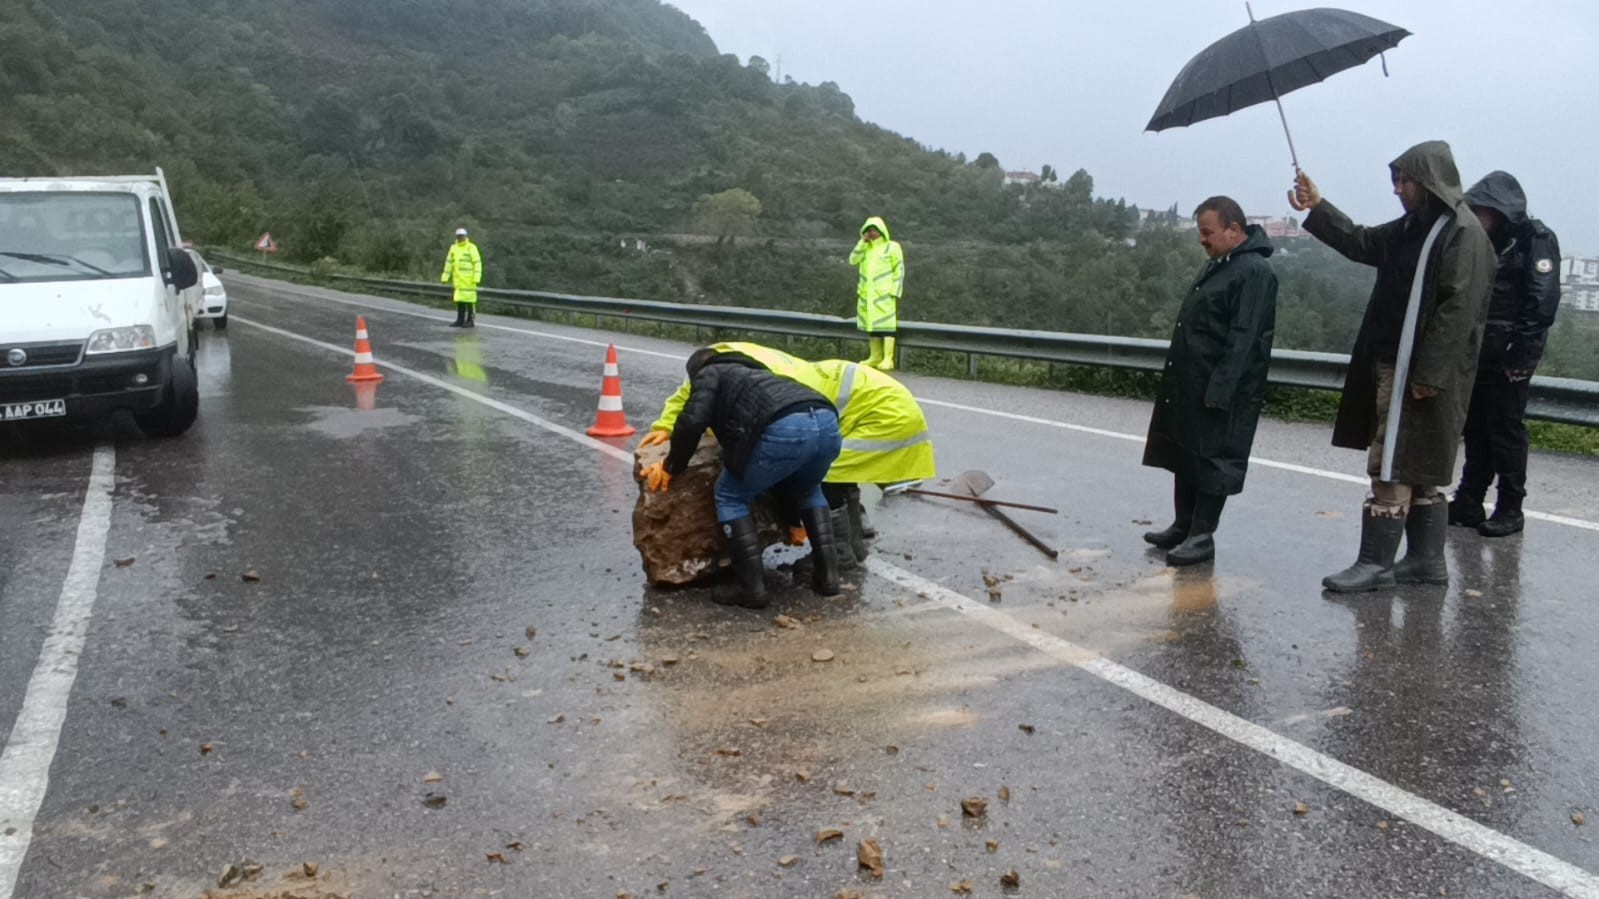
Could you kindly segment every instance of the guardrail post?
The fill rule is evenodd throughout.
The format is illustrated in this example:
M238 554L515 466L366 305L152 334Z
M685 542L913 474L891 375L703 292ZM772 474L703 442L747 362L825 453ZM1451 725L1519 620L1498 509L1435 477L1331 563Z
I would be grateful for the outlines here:
M968 377L974 380L978 378L978 355L975 353L968 353L968 362L967 366L968 370Z

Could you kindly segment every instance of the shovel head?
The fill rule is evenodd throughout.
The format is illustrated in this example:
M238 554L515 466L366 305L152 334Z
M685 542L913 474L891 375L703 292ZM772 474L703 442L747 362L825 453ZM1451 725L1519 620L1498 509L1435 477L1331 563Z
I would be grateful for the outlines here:
M974 497L983 495L988 490L994 486L994 480L982 470L968 470L953 478L948 485L949 491L956 493L967 493Z

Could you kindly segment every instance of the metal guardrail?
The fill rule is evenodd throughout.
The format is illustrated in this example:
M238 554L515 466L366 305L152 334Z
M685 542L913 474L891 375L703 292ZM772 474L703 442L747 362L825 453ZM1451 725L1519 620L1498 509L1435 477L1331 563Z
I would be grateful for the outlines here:
M975 376L978 357L987 356L1157 372L1163 368L1169 342L1151 339L900 321L899 346L966 354L970 372ZM862 339L853 319L778 310L671 303L662 301L607 298L502 288L479 288L480 300L513 307L689 326L844 341ZM1532 379L1527 414L1529 418L1599 428L1599 382L1537 376ZM1349 359L1348 355L1274 349L1268 380L1276 386L1334 390L1341 389ZM448 285L337 274L318 276L302 268L255 260L215 250L206 253L212 258L261 270L316 277L388 293L448 300L452 291Z

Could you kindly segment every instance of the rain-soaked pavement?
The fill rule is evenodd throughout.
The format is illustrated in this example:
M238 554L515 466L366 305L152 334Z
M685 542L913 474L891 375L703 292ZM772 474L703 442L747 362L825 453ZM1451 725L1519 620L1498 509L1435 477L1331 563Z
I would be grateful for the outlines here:
M232 276L233 327L203 334L201 422L178 441L143 441L129 425L0 434L0 734L13 734L0 765L0 897L230 896L785 897L895 896L1173 897L1599 896L1599 809L1593 712L1599 499L1594 460L1536 453L1527 533L1496 542L1451 529L1452 584L1331 600L1318 580L1353 557L1361 492L1358 455L1328 449L1323 425L1264 424L1247 491L1227 506L1215 566L1174 573L1138 537L1168 512L1169 481L1138 463L1147 407L1133 402L905 376L927 406L943 475L982 468L998 481L990 494L1062 509L1016 516L1062 553L1052 562L976 509L937 499L888 496L872 512L882 533L859 587L832 601L790 589L764 614L712 605L708 588L658 590L646 587L629 537L634 488L625 453L572 436L594 420L604 343L619 343L628 419L643 428L681 376L682 344L483 316L475 333L448 329L441 311ZM355 314L364 312L387 377L373 393L345 382ZM45 642L59 606L88 615L80 649ZM881 879L857 863L865 839L882 847ZM986 798L986 814L963 816L962 799Z

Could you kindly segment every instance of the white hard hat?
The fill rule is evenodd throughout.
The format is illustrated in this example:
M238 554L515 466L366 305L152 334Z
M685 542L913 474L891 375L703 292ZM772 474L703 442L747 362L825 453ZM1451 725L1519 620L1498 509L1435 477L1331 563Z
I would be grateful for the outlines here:
M469 234L465 228L457 228L455 231L455 236L466 236Z

